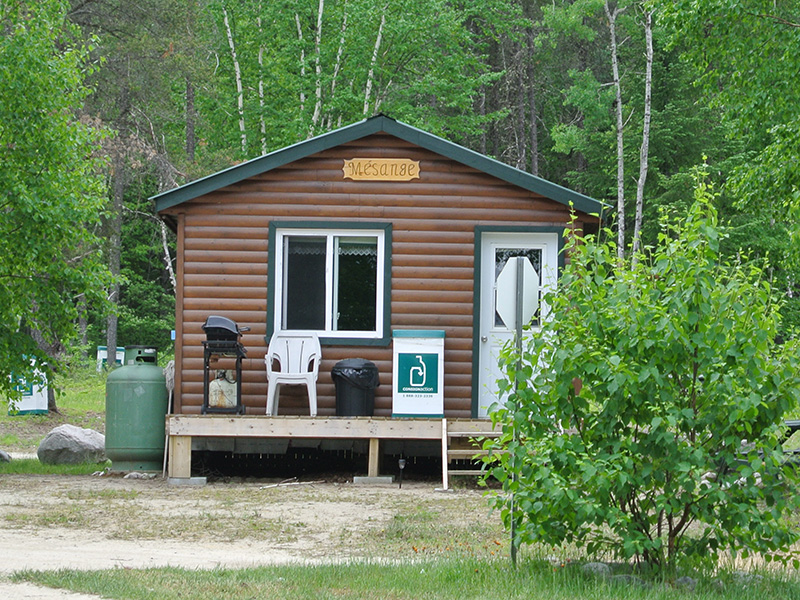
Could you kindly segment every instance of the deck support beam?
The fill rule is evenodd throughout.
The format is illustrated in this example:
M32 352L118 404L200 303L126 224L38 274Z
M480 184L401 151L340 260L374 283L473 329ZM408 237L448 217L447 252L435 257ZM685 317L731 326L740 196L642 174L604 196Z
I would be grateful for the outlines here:
M191 436L175 436L169 435L169 453L168 478L187 478L191 477Z
M368 469L368 478L376 478L379 476L380 440L377 438L371 438L369 442Z

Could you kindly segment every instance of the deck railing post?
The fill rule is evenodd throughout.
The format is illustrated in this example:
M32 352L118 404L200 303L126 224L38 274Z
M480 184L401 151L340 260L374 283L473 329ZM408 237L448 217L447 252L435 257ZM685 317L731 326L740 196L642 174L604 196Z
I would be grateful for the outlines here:
M446 492L449 488L448 459L448 453L449 445L448 432L447 419L443 417L442 422L442 490Z

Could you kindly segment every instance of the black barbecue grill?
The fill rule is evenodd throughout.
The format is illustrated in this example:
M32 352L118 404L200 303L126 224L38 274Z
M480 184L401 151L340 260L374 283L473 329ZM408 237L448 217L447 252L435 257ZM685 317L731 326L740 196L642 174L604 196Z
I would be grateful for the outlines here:
M239 339L243 332L249 331L249 328L239 328L236 322L226 317L211 315L207 319L202 328L206 334L206 342L223 342L239 344Z
M240 328L235 321L222 316L210 315L202 327L207 339L203 341L204 353L204 396L202 414L214 413L245 414L245 410L241 400L241 363L246 354L246 350L239 340L243 332L250 331L245 327ZM235 358L236 380L236 405L230 408L226 407L209 406L210 361L213 356Z

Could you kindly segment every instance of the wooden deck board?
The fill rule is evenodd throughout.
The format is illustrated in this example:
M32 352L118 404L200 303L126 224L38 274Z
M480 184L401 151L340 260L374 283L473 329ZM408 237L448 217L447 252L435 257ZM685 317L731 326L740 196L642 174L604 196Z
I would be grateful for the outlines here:
M199 415L168 415L167 420L167 430L170 436L209 437L322 438L369 439L424 439L439 440L442 434L440 419L400 419L385 417L327 417L271 416Z

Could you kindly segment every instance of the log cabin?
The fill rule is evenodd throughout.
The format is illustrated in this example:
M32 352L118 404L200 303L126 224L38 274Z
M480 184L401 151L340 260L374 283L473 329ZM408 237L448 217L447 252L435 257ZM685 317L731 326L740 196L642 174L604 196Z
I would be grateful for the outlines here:
M537 298L556 283L562 262L563 233L568 226L596 231L605 204L383 115L379 115L265 155L155 196L157 213L177 234L177 274L174 414L188 416L204 413L204 324L210 315L224 316L249 329L240 338L247 355L241 362L241 402L246 418L266 415L267 378L264 359L272 333L279 330L309 330L317 333L323 350L317 386L318 420L336 416L336 390L330 371L340 360L366 358L378 368L380 385L375 389L373 417L390 419L397 414L393 348L415 332L442 340L442 406L425 415L468 420L485 419L496 394L498 349L514 335L501 310L505 288L497 282L508 260L525 256L535 272ZM309 415L307 395L301 390L281 395L279 417ZM252 451L256 439L239 440L239 451ZM259 450L286 448L261 439ZM401 437L399 453L412 453ZM299 423L286 434L298 439ZM534 326L541 307L531 316Z

